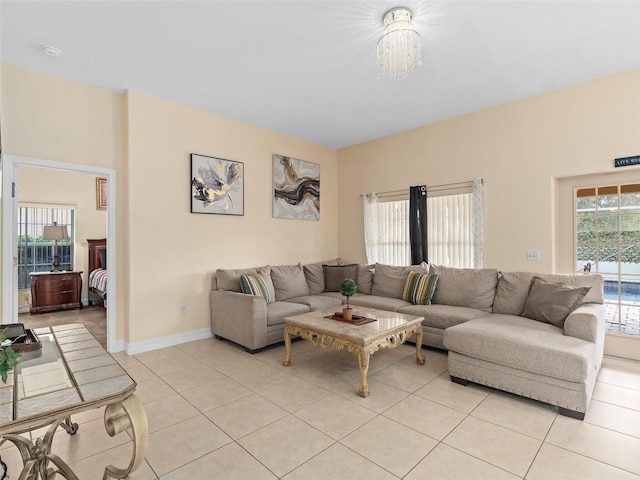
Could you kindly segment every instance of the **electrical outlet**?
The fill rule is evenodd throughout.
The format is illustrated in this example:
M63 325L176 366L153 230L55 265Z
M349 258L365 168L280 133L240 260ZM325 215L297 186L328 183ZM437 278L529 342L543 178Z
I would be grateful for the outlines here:
M530 261L540 261L540 250L527 250L527 260Z
M180 307L180 312L183 313L183 314L187 312L187 305L185 304L181 304Z

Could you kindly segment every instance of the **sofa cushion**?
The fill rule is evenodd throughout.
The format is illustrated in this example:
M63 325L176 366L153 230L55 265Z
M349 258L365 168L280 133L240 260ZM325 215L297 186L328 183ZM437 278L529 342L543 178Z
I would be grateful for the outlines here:
M341 258L336 258L336 259L327 261L304 265L303 270L309 289L309 295L316 295L325 291L323 265L341 265Z
M585 381L597 367L597 357L596 344L564 335L561 329L552 325L517 316L497 314L493 314L457 325L445 330L443 340L446 348L463 355L533 373L568 381L580 383Z
M414 315L424 317L422 325L444 330L452 326L489 315L489 313L482 310L446 305L438 305L433 303L430 305L411 305L403 307L398 310L399 313Z
M241 275L253 275L258 274L262 275L272 296L271 298L275 298L275 290L273 290L273 285L270 274L271 270L271 266L267 266L243 269L217 269L216 273L217 281L217 289L223 291L229 291L242 292L240 280Z
M401 299L407 276L409 271L417 271L423 273L429 273L425 265L405 266L394 266L376 263L374 271L373 285L371 295Z
M373 264L369 265L359 265L357 279L356 281L357 285L357 292L365 294L371 294L372 289L373 285L374 275L374 265Z
M358 265L356 264L349 264L351 265L335 266L323 265L325 289L326 292L340 292L340 284L343 280L348 278L357 283Z
M404 307L412 305L410 303L398 298L394 298L370 295L357 295L350 297L349 302L351 306L359 306L395 312ZM357 307L356 310L356 315L357 313Z
M443 266L431 265L430 273L438 275L438 284L432 299L432 303L472 308L491 312L498 280L498 271L494 269L477 269L455 268Z
M255 275L241 275L241 289L243 293L263 297L267 303L271 303L274 299L269 292L265 279L260 273Z
M275 290L275 297L276 301L283 301L290 298L309 295L309 288L307 284L301 264L294 265L278 266L271 267L271 277Z
M431 305L431 300L437 285L438 276L430 274L421 274L417 272L408 272L402 296L402 299L417 305Z
M581 303L596 303L601 304L604 302L603 291L603 277L599 274L578 275L566 274L538 274L530 272L500 272L493 308L493 313L498 313L515 315L519 315L523 312L525 303L527 299L533 277L537 276L549 282L557 282L579 287L583 286L592 287L587 295L582 299Z
M341 309L343 303L341 297L334 297L326 295L312 295L308 296L296 297L287 300L287 302L305 304L313 311L331 308Z
M267 305L267 326L279 325L284 323L284 318L309 312L310 308L306 305L299 303L295 303L277 301Z
M548 282L537 276L533 278L529 293L523 309L522 316L528 318L552 324L560 328L563 328L565 320L569 314L581 304L582 300L591 287L576 287L561 283Z

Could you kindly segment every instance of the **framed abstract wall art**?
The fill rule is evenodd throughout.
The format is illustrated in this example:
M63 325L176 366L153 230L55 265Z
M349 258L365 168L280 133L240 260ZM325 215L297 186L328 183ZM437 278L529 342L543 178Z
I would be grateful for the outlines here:
M320 216L320 165L318 164L281 155L273 154L273 218L309 220L319 220Z
M196 154L191 154L191 213L219 214L230 215L244 215L244 163Z

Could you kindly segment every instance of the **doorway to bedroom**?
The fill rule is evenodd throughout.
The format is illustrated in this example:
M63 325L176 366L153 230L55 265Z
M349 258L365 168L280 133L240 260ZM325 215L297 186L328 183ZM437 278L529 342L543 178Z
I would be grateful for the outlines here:
M8 219L13 218L14 222L4 221L3 238L3 254L2 323L23 322L31 328L66 323L83 323L110 352L122 350L122 341L116 341L115 298L107 300L105 306L91 306L87 308L50 312L33 315L18 312L29 312L30 297L25 309L25 299L30 293L29 287L20 284L21 246L19 224L20 204L26 200L31 206L55 206L73 209L73 229L68 227L70 248L59 240L58 257L72 261L71 265L63 266L59 269L77 271L82 281L82 302L87 307L88 291L88 238L106 238L110 248L110 253L115 254L115 232L116 226L115 209L115 170L91 166L4 155L2 161L3 218ZM32 262L44 264L50 272L53 251L49 245L38 245L38 233L29 246L22 244L23 250L31 248L36 257ZM107 209L98 209L96 201L96 181L98 177L107 179L107 197L110 201ZM115 292L115 276L109 272L109 284ZM74 179L73 187L65 186L65 176ZM115 260L111 260L112 265L111 272L115 270ZM68 253L73 259L66 258Z

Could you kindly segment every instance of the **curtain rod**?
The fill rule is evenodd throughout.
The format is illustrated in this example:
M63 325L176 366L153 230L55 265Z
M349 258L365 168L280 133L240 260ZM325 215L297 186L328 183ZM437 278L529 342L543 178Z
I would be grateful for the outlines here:
M445 188L450 187L447 189L458 189L467 188L473 186L473 180L462 182L456 182L452 183L427 186L427 192ZM394 196L408 194L410 189L403 189L405 190L400 190L381 192L374 192L381 196L385 197L388 196ZM481 183L484 183L482 179L480 179ZM363 197L364 193L359 196Z

